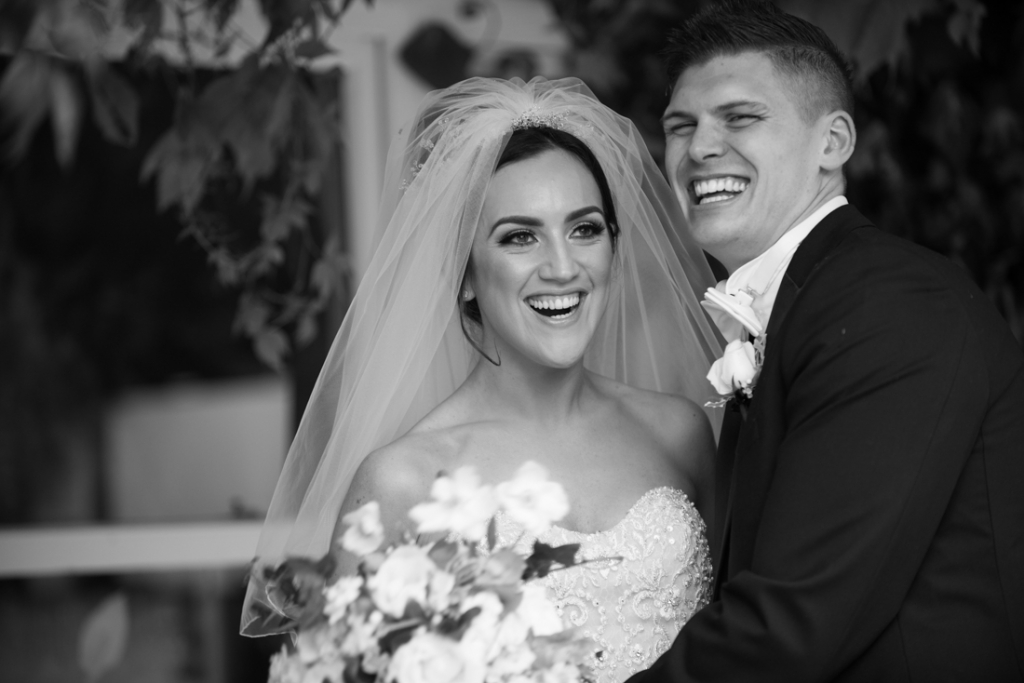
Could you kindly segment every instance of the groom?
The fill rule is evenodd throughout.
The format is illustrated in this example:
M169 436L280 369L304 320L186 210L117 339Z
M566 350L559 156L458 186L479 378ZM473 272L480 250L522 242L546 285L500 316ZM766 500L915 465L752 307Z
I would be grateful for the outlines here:
M727 404L719 452L713 540L717 570L714 601L686 624L670 650L632 683L703 681L1024 681L1024 356L986 297L953 265L938 255L879 231L845 200L843 167L856 145L849 68L823 31L762 1L708 6L673 35L668 62L674 89L664 117L668 173L694 237L730 274L704 302L734 351L758 350L755 381L732 361L715 379L732 398Z

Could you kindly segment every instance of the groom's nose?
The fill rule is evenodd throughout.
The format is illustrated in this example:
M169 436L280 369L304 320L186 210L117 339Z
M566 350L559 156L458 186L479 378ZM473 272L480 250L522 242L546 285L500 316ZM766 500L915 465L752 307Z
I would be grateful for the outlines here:
M718 126L704 122L698 122L692 134L688 151L690 156L694 161L701 162L723 155L725 150L724 136Z

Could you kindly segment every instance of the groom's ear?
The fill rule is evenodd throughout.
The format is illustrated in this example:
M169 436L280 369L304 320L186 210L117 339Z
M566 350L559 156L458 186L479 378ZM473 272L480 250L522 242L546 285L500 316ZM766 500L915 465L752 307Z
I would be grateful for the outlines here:
M833 171L841 169L851 156L854 150L856 142L856 130L852 117L846 111L838 110L827 115L822 121L823 139L823 146L820 161L821 168L826 171Z

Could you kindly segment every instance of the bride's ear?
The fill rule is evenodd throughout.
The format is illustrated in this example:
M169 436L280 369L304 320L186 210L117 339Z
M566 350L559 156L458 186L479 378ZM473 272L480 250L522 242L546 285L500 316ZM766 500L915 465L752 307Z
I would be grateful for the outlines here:
M855 148L856 140L856 129L851 115L843 110L838 110L826 116L822 122L823 126L823 146L820 161L821 168L826 171L835 171L841 169L851 156Z
M473 283L472 261L467 263L459 293L459 300L460 304L464 304L475 299L476 295Z

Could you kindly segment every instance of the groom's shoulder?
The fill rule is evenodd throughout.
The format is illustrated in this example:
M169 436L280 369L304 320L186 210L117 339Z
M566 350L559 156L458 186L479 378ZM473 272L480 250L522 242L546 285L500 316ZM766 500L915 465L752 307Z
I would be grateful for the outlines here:
M972 296L979 292L967 271L944 255L899 236L887 232L866 221L846 232L831 251L822 260L808 281L809 286L816 278L831 287L837 286L835 280L846 280L850 286L868 293L875 291L880 295L889 290L925 284L936 289L968 293Z

